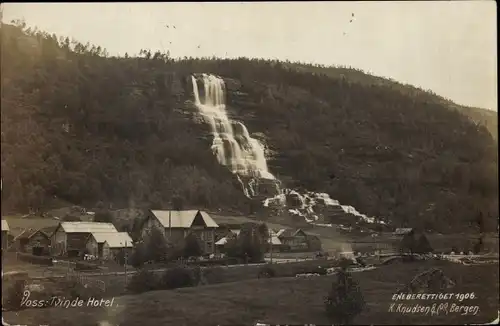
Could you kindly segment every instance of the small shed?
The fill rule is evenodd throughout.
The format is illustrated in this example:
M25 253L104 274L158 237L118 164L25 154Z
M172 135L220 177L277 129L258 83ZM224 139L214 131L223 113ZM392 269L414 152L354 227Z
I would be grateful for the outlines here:
M99 232L97 233L91 233L87 240L86 247L88 253L97 257L100 259L105 260L115 259L118 255L120 251L125 251L129 256L133 247L133 242L130 236L127 232Z
M21 252L39 256L49 254L50 248L50 237L46 233L39 229L25 229L23 232L14 238L14 242L17 250Z

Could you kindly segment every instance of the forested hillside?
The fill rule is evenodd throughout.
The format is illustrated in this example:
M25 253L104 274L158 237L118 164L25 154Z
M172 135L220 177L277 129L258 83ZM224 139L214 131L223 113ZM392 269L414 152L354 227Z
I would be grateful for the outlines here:
M331 197L368 215L385 216L400 225L419 225L444 231L467 227L481 215L489 228L496 227L498 212L497 144L486 128L453 109L436 96L422 91L402 92L400 83L361 83L344 72L336 76L331 71L344 68L310 67L304 71L294 64L244 58L229 60L211 58L172 60L167 53L144 51L138 56L111 57L99 46L80 43L31 29L20 23L16 25L2 25L2 85L1 146L3 187L2 212L42 210L54 196L72 203L93 207L99 201L118 207L141 206L167 208L173 195L184 198L185 205L215 209L248 211L251 204L227 169L218 165L211 152L207 126L199 123L191 104L192 97L191 74L201 72L213 73L225 78L228 92L228 110L232 116L242 120L254 136L264 140L269 150L269 168L288 186L330 193Z

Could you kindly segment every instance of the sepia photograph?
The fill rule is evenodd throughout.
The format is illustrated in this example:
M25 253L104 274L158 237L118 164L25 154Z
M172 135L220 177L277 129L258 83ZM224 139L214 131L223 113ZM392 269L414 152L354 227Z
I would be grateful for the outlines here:
M456 1L136 2L69 3L3 2L0 8L2 326L138 326L405 325L499 325L499 197L498 160L497 3L489 0Z

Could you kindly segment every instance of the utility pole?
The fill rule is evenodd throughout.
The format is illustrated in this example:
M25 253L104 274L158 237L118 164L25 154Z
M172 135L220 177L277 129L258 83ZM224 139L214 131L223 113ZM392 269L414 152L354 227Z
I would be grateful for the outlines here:
M271 265L273 261L273 249L272 236L272 232L274 231L270 230L268 231L269 235L270 251L270 261Z
M171 208L169 211L169 236L171 240Z
M128 258L127 245L127 241L125 241L124 256L124 269L125 285L127 285L127 268Z

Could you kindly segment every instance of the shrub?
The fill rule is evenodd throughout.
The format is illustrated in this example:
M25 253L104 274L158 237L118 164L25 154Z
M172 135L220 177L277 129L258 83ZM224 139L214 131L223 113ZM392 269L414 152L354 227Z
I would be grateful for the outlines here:
M414 252L420 254L430 253L433 252L433 249L429 242L427 238L427 237L423 234L422 233L416 242Z
M75 270L81 271L84 270L95 270L99 269L99 265L92 263L81 261L77 261L75 264Z
M363 310L365 303L362 293L357 282L353 279L349 273L342 269L337 275L337 280L332 283L331 289L328 295L325 299L325 306L327 315L332 322L336 324L351 324L352 320Z
M258 274L258 278L271 278L276 276L276 272L274 268L269 264L268 264L261 267Z
M148 260L152 260L156 262L166 262L170 250L169 245L166 239L163 234L159 229L153 228L149 236L146 240L146 244L147 254L150 256Z
M47 256L37 256L24 253L18 253L17 256L19 260L31 263L36 264L51 266L53 265L52 258Z
M233 258L243 259L245 263L255 263L262 262L263 260L266 241L260 234L258 230L258 225L251 223L242 225L240 233L238 237L229 240L225 246L227 252L227 256Z
M130 265L134 267L135 268L139 268L143 266L144 264L148 259L148 254L146 249L146 245L142 242L136 244L134 249L130 257L129 261Z
M14 284L9 288L5 299L2 305L4 307L10 310L19 310L21 309L24 292L25 286L25 281L23 280L15 280Z
M163 276L161 280L161 285L160 285L162 289L172 289L186 287L190 287L195 285L195 278L192 270L185 266L177 266L167 270Z
M200 243L199 239L197 238L195 234L190 233L184 240L183 253L183 257L187 258L188 257L197 257L202 255L203 254L203 250Z
M155 274L149 271L145 270L140 270L139 272L133 275L131 279L127 285L127 290L133 293L140 293L154 290L159 287L159 283Z
M126 254L124 249L122 247L118 252L115 258L116 262L121 266L124 266L126 262Z

